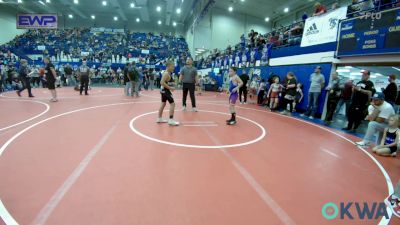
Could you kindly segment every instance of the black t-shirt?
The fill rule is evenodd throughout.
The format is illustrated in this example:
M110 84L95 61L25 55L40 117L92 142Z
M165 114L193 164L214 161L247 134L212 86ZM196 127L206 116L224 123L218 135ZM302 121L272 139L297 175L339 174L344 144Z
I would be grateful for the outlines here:
M297 92L296 90L297 90L296 84L297 86L297 80L294 78L290 79L289 78L286 82L287 86L286 87L289 85L295 84L295 86L290 88L287 88L286 90L286 94L293 96L296 96Z
M352 104L355 105L361 106L365 106L368 104L369 100L369 96L366 94L362 93L359 91L354 91L352 100ZM362 80L356 84L356 87L361 87L362 90L372 91L372 96L375 92L375 90L373 82L369 81L370 80L366 81Z
M64 71L66 75L71 75L72 73L72 68L70 67L65 67Z
M46 66L45 71L46 79L48 82L55 81L55 79L51 70L52 69L54 69L54 65L52 63L48 63Z
M239 76L240 78L243 82L243 86L244 88L247 84L249 79L249 76L246 74L243 74Z
M385 101L390 102L394 102L396 101L397 93L398 92L396 83L390 83L383 92L385 96Z

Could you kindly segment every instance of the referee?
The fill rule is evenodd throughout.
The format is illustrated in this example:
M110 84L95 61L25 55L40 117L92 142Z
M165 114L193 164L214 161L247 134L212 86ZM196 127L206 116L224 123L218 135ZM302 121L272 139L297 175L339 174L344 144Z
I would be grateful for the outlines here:
M90 95L88 94L89 76L90 69L87 65L86 59L85 58L82 62L82 64L79 68L78 71L78 75L80 82L80 95L82 95L83 89L84 87L85 89L85 95Z
M195 84L198 83L197 69L193 66L193 61L191 58L187 58L186 62L186 66L185 66L181 69L180 74L179 81L183 83L183 98L182 103L183 101L183 111L186 111L186 101L188 92L190 92L190 96L192 105L192 110L193 112L197 112L196 106L195 93Z

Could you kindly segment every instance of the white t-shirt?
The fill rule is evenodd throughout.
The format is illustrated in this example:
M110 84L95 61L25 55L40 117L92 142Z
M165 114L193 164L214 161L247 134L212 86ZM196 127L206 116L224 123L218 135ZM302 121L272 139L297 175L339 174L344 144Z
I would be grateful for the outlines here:
M395 112L392 106L392 105L385 101L384 102L381 106L377 106L377 107L380 111L378 117L383 118L387 120L391 115L395 114ZM369 115L371 115L373 112L375 107L371 105L368 108Z

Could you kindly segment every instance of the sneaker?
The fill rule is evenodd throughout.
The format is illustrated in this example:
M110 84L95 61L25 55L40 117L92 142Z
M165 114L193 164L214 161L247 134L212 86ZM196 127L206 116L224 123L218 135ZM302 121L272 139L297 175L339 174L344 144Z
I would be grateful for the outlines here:
M169 121L167 120L162 118L158 118L156 122L157 123L166 123Z
M232 120L232 118L228 119L230 120L226 120L227 123L230 123Z
M397 215L395 216L400 217L400 199L394 196L394 194L392 194L384 200L385 204L390 208L394 215Z
M226 124L228 125L235 125L237 123L236 120L231 120L231 121Z
M36 96L30 95L29 94L29 98L32 98Z
M174 120L175 119L169 119L168 124L172 126L179 126L179 122Z
M397 155L396 151L395 153L394 151L391 155L392 157L396 157Z
M364 141L357 142L355 143L356 145L361 147L365 147L369 146L369 142L367 142L363 140Z
M59 100L55 99L51 99L50 102L57 102Z
M186 111L186 106L183 106L182 109L182 111Z
M192 107L192 112L198 112L197 108L195 106L193 109Z
M315 118L312 116L310 116L309 119L311 119L311 120Z

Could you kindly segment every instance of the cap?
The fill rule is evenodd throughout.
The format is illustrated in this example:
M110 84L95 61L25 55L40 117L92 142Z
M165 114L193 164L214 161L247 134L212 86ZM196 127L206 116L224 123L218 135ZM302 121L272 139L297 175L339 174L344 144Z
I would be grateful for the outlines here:
M376 93L372 96L372 100L384 100L385 99L385 95L383 93L379 92L380 93Z
M362 70L361 73L363 74L370 75L370 71L366 70Z
M322 70L322 67L320 66L316 66L316 69L318 69Z

